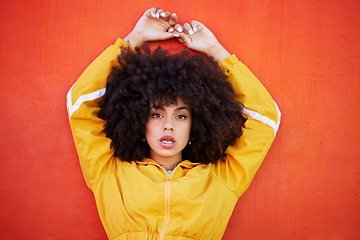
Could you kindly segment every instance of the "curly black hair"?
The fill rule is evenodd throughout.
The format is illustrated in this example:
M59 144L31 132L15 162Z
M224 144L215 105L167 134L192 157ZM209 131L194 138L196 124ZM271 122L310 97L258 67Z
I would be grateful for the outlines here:
M104 131L111 140L115 155L124 161L140 161L145 157L149 157L149 146L145 140L145 127L150 115L150 105L156 105L160 107L176 103L179 98L191 109L192 119L192 124L190 133L191 145L188 144L182 152L183 158L197 163L212 163L224 158L226 148L236 140L241 134L241 127L244 120L240 114L240 110L234 98L234 92L223 71L214 63L206 57L200 54L192 54L188 49L176 54L171 54L160 47L153 51L146 47L135 49L123 48L118 58L119 65L113 68L108 80L105 94L102 99L99 117L105 120Z

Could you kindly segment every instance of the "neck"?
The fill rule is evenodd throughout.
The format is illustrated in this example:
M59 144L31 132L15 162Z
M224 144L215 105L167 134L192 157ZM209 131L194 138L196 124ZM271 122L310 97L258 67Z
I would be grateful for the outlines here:
M177 166L175 164L175 166L161 165L166 171L170 171L175 170L173 169Z
M160 156L155 153L150 153L150 158L157 162L159 164L166 170L172 170L182 161L182 157L181 152L179 155L168 157Z

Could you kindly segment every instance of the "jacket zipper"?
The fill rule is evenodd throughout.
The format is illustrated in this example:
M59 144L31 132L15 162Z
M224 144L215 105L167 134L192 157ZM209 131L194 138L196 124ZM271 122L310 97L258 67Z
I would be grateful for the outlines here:
M160 236L159 240L164 240L165 232L170 220L170 196L171 178L171 174L167 174L166 176L165 183L165 206L164 221L160 232Z

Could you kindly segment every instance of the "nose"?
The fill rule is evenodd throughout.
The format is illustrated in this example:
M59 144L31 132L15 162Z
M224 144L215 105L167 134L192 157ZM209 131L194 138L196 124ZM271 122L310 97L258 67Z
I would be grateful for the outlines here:
M165 119L164 126L163 125L163 130L165 130L174 131L174 127L172 122L171 119Z
M173 131L175 129L172 127L164 126L164 130L168 130Z

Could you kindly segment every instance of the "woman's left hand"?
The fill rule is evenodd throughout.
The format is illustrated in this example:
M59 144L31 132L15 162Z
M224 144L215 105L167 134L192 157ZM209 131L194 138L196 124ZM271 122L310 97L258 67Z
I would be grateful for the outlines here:
M127 42L133 47L140 47L144 42L148 41L152 41L165 40L173 37L174 30L173 26L177 23L178 19L177 15L175 13L171 14L171 13L163 10L163 9L152 8L147 10L138 21L136 25L132 31L128 36L123 39Z
M179 23L175 25L176 32L173 36L178 36L180 41L190 49L206 54L208 57L212 58L215 62L219 62L224 59L230 56L230 54L218 41L214 34L203 24L197 21L194 20L190 23L192 24L186 23L182 27Z

